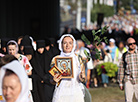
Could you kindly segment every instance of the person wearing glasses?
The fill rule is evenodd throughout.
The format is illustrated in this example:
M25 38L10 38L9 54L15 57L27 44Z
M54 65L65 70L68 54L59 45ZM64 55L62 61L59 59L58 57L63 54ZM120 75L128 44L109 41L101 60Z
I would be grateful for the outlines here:
M138 51L136 43L136 40L133 38L128 38L127 40L128 48L129 48L127 52L123 54L122 58L119 65L118 74L118 80L120 89L123 90L124 88L125 92L125 99L126 101L124 102L132 102L133 97L134 93L137 101L138 102Z

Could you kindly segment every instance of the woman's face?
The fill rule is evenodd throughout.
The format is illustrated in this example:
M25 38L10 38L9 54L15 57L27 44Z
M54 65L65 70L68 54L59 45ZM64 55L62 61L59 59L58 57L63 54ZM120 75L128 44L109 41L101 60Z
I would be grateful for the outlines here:
M16 46L17 45L10 45L9 44L8 49L9 54L14 55L17 53Z
M41 55L44 51L44 48L39 48L38 51Z
M70 53L72 51L73 45L73 39L69 37L65 37L62 42L62 44L63 52L68 53Z
M109 42L110 46L114 46L114 43L113 42Z
M7 102L15 102L17 99L21 91L21 84L17 75L13 74L12 75L6 76L5 76L3 80L3 84L2 88L4 97L6 101Z
M122 43L120 43L119 46L119 48L124 48L124 44Z

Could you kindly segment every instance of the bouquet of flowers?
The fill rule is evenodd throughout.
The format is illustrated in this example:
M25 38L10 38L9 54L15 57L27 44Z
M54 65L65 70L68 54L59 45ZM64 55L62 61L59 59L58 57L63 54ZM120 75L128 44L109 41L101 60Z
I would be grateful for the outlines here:
M112 63L113 62L107 62L97 65L97 69L98 75L101 75L103 72L104 69L106 71L106 75L110 77L115 77L116 74L115 74L118 70L118 66L117 65Z

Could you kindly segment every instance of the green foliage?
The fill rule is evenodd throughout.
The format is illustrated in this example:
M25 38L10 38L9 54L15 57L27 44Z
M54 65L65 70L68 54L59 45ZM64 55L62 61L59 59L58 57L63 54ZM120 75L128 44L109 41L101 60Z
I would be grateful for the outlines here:
M127 10L131 10L131 9L130 5L132 0L120 0L121 4L120 2L120 7L123 7ZM134 9L138 10L138 8L137 3L138 5L138 0L133 0L132 5L133 3Z
M97 69L98 75L101 75L102 74L102 70L103 70L102 68L103 66L106 71L107 73L107 76L111 77L115 77L116 74L115 74L118 70L118 66L117 65L110 62L107 62L97 65Z
M91 44L89 40L88 40L84 34L81 36L81 39L88 45L90 45Z
M97 47L101 42L103 40L107 43L108 42L107 39L108 41L107 37L105 37L101 38L102 35L107 31L108 27L106 26L101 29L99 29L96 33L95 30L92 31L94 39L94 45L97 44ZM99 49L95 49L96 53L95 55L96 59L100 59L100 54L101 52L97 50ZM100 34L100 35L97 34L101 33Z
M138 29L135 29L135 34L138 35Z
M92 34L94 39L93 38L94 44L94 45L97 44L97 47L101 42L103 40L107 43L108 43L107 39L108 41L107 37L105 37L101 38L102 35L107 31L108 27L106 26L104 27L103 28L98 30L99 31L92 30ZM92 44L90 42L84 34L81 36L81 37L84 42L88 45ZM96 53L95 55L96 59L100 59L100 51L97 50L99 49L95 49ZM91 56L90 56L86 50L84 52L87 57L88 61L89 60ZM99 34L100 32L100 36Z
M130 7L130 0L120 0L120 2L122 2L120 6L125 8L126 10L128 7L129 5ZM129 9L129 10L130 10L131 9Z
M133 0L134 2L133 1L134 9L138 10L138 0Z
M104 17L108 17L113 15L114 13L114 8L112 6L104 5L97 4L95 5L94 5L93 9L91 11L91 21L93 22L97 20L97 13L103 13L104 15Z
M85 54L89 62L91 56L90 55L86 50L84 50L84 54Z
M100 54L101 52L97 50L99 49L95 49L96 55L95 53L95 58L98 59L100 59Z

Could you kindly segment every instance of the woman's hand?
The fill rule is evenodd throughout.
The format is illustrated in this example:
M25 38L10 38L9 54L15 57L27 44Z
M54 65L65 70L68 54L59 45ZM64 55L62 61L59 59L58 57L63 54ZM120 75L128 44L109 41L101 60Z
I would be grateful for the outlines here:
M61 74L57 74L52 78L50 79L50 83L54 85L56 85L56 83L58 83L61 79L62 74L61 76Z

